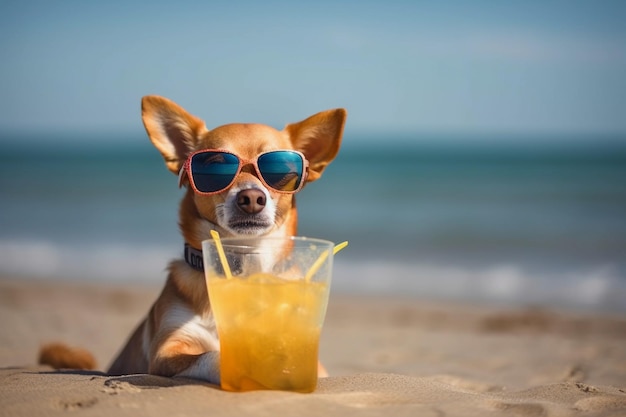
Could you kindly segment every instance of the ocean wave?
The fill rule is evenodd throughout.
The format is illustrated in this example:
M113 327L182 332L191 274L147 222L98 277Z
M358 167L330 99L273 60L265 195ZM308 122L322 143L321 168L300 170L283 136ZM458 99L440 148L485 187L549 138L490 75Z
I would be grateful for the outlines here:
M557 271L531 271L523 266L512 264L494 264L472 267L420 262L380 261L345 259L338 256L335 261L333 283L333 291L346 294L401 295L427 299L449 299L463 301L501 303L507 305L524 305L555 306L607 311L626 311L626 281L616 266L609 264ZM158 284L164 281L169 260L182 256L182 246L172 245L87 244L79 246L62 245L46 241L0 241L0 275L5 276L50 279Z
M165 269L169 261L182 253L182 246L151 245L97 244L86 244L79 246L57 244L46 241L0 241L0 273L5 276L17 276L44 279L60 279L93 281L98 280L120 282L162 282L166 276Z
M336 291L353 293L372 294L404 295L422 298L450 299L477 302L488 302L514 306L526 305L549 306L602 311L626 311L626 281L621 277L617 268L611 264L592 266L585 269L537 272L529 270L521 265L505 264L494 264L471 268L446 265L421 263L381 262L345 262L338 259L335 263L333 287Z

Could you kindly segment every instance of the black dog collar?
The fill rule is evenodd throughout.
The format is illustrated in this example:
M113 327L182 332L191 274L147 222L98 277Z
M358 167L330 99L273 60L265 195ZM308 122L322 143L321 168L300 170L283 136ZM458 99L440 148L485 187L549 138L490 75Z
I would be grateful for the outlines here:
M184 254L185 260L190 266L198 271L202 272L204 271L203 258L203 254L201 250L196 249L189 245L190 244L185 243L184 250Z

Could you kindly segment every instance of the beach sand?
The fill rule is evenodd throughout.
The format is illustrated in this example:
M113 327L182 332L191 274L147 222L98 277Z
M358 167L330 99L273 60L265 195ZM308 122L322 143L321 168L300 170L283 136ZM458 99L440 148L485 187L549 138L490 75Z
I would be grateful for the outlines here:
M90 350L103 370L147 311L161 288L155 286L64 283L5 278L0 280L0 416L112 415L195 416L268 415L407 416L626 416L626 318L607 315L534 308L510 309L502 307L383 297L332 295L320 346L320 356L332 377L321 379L316 392L309 394L262 391L230 394L208 384L192 380L141 375L108 377L99 372L57 371L36 365L38 349L44 342L61 341Z

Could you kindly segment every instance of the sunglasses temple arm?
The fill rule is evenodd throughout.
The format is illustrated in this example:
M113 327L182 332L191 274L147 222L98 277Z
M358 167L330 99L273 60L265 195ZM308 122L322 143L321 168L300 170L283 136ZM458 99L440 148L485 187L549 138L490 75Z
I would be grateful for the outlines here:
M301 190L304 186L308 178L309 174L309 161L306 159L304 159L303 173L301 181L302 181L302 184L300 188Z
M185 175L185 165L182 166L179 172L178 179L178 186L180 189L183 185L183 183Z

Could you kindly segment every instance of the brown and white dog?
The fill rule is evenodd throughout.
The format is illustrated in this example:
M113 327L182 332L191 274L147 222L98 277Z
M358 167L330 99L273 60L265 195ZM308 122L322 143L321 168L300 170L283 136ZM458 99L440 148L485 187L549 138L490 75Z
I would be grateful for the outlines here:
M297 213L294 194L276 192L264 185L253 165L244 165L232 184L224 191L208 195L196 192L189 184L188 178L181 176L183 183L188 186L180 205L179 224L186 246L186 259L173 260L169 266L169 274L164 288L145 319L137 328L110 367L107 374L118 375L137 373L147 373L165 376L184 376L219 384L219 343L203 274L189 259L189 250L198 256L202 241L211 238L210 231L215 229L223 236L296 236L297 226ZM208 130L202 120L192 115L170 100L157 96L145 96L142 101L142 118L150 140L161 153L169 170L178 176L189 155L202 149L219 149L229 151L250 162L263 152L278 150L295 150L301 152L308 161L308 172L304 181L311 182L319 179L325 168L336 156L340 146L346 115L345 109L326 110L297 123L289 124L281 131L263 124L229 124ZM45 353L50 359L43 361L54 365L54 357L69 352L54 346ZM320 366L320 377L326 373Z

